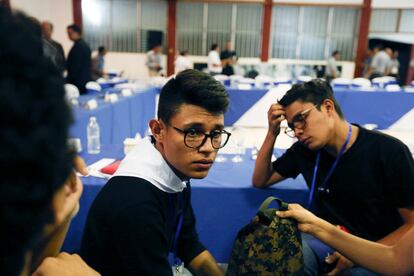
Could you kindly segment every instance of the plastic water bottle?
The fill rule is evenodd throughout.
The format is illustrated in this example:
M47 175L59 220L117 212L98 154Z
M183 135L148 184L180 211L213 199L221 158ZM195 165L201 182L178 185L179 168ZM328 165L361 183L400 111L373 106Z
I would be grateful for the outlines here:
M89 154L96 154L100 153L100 129L96 119L96 117L90 117L90 119L87 128L87 150Z

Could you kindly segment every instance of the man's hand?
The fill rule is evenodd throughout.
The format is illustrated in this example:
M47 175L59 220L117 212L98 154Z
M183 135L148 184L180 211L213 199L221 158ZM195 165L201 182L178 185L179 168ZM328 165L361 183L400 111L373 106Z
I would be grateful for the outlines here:
M272 104L268 111L268 118L269 132L277 136L280 132L280 124L285 118L285 111L283 107L279 104Z
M60 253L57 257L49 257L43 260L41 264L32 275L35 276L46 276L50 275L52 276L56 275L65 276L96 276L100 274L87 265L77 254Z
M339 253L338 252L334 252L333 254L325 258L325 262L329 264L335 263L336 261L336 265L334 269L327 274L328 276L335 275L345 274L346 275L347 270L353 267L354 263Z
M80 178L76 175L75 171L76 171L83 175L87 175L88 173L86 166L82 158L78 156L76 156L73 162L74 171L73 171L65 182L63 187L57 192L53 200L53 208L55 211L55 225L58 226L71 219L77 212L79 208L79 200L83 190L83 186Z
M303 232L313 234L317 231L319 227L318 227L320 219L317 217L312 213L298 204L289 204L288 206L288 210L286 211L277 211L276 213L279 217L283 217L284 218L289 217L295 219L298 223L298 229Z

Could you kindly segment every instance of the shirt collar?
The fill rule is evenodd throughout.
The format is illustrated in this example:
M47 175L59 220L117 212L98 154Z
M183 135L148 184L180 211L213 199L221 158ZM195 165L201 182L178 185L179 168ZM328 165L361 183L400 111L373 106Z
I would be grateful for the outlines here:
M151 142L150 137L146 137L139 142L129 154L124 158L114 176L127 176L141 178L146 180L162 191L169 193L173 193L182 192L188 181L182 181L174 172L160 153Z

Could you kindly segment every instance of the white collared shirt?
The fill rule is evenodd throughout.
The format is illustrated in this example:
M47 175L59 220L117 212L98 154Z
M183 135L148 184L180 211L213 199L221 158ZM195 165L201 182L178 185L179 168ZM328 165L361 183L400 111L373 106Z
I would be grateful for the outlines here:
M182 181L174 172L164 159L160 152L155 147L151 142L151 137L147 137L142 139L122 161L118 169L113 176L125 176L141 178L149 182L162 191L169 193L173 193L182 192L186 185L186 181Z

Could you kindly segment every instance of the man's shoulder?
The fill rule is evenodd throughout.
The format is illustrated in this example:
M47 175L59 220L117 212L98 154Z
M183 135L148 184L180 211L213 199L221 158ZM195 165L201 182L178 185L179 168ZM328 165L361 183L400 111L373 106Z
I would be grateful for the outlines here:
M406 146L402 141L395 137L385 133L375 130L369 130L360 127L360 134L362 137L362 142L365 144L369 144L378 147L382 150L399 150L406 147Z

